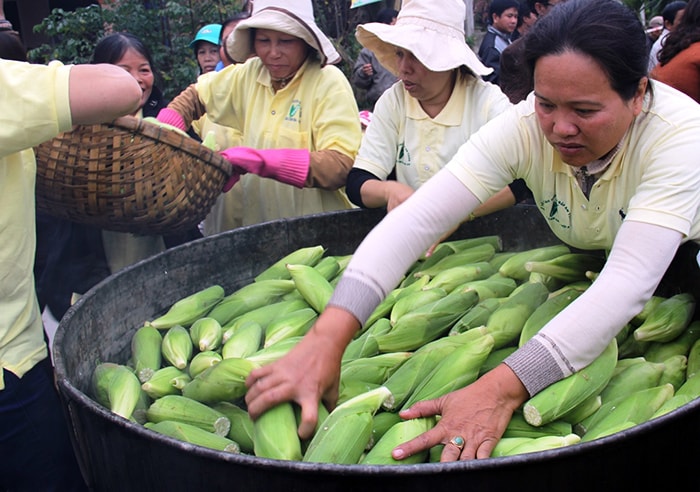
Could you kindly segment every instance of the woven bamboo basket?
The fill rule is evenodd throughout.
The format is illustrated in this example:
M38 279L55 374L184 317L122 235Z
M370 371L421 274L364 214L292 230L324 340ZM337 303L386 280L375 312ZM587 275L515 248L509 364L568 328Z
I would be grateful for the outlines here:
M231 166L222 156L185 135L135 117L124 116L111 123L80 126L36 147L37 169L36 194L37 210L53 216L109 230L142 234L162 234L179 232L198 224L210 211L231 173Z

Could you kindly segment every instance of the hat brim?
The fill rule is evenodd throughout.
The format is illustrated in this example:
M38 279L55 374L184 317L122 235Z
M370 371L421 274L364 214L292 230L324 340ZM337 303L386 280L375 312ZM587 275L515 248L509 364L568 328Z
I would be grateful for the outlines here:
M428 69L435 72L449 71L463 65L477 76L484 76L492 73L493 69L485 66L474 52L465 42L453 37L441 34L434 30L412 24L398 25L391 25L380 23L369 23L356 26L356 37L361 44L373 52L381 64L395 75L399 76L396 55L396 47L402 48L409 51Z
M297 17L288 15L276 9L258 11L251 17L240 22L227 38L226 49L232 59L241 63L254 54L253 42L250 29L268 29L299 37L318 52L321 59L321 65L334 64L340 61L340 56L327 36L314 24L307 24Z

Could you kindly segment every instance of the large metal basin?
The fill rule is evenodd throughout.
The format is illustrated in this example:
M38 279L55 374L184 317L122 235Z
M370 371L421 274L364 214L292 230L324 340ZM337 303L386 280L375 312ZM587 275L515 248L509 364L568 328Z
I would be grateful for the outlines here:
M364 236L383 217L381 212L355 210L272 222L244 228L187 244L139 263L105 280L84 296L69 311L58 326L53 348L59 390L74 433L74 442L86 480L97 491L300 491L399 491L517 490L550 491L635 490L669 490L673 487L690 486L681 490L697 490L696 472L700 446L700 399L658 419L599 440L557 450L510 457L456 463L409 465L392 467L331 465L277 461L213 451L167 438L112 414L88 397L91 372L98 361L126 362L132 333L146 320L163 311L177 299L213 283L220 283L228 292L251 281L253 276L277 259L298 247L323 244L329 254L351 254ZM519 206L467 224L454 234L458 238L500 233L507 249L518 250L557 242L537 210L530 206Z

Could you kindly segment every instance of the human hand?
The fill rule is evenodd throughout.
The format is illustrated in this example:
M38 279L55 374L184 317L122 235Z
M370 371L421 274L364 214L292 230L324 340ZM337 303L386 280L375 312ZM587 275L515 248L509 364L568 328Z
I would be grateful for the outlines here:
M318 419L318 405L321 400L329 410L335 407L338 396L339 378L342 355L349 340L359 327L359 323L347 312L331 307L325 310L310 330L291 351L279 360L252 371L246 380L247 391L245 399L249 413L254 420L268 409L283 401L294 401L301 406L301 421L298 432L302 439L310 438L315 430Z
M271 178L303 189L309 168L310 154L307 149L255 149L247 147L231 147L220 153L229 161L235 170L241 174L252 173L262 177Z
M374 73L374 71L372 65L369 63L362 65L362 70L364 74L368 76L372 76Z
M386 201L387 212L389 212L409 198L414 192L413 188L405 184L399 182L397 181L389 180L384 182L384 193Z
M176 111L166 107L160 110L156 118L157 121L161 122L176 128L182 131L182 132L186 132L187 129L185 125L184 118Z
M392 455L395 459L400 460L439 444L445 444L441 457L441 462L488 458L505 430L513 413L528 397L527 391L514 373L506 365L502 364L470 385L436 399L419 402L399 414L402 418L407 419L440 415L440 420L434 428L395 448ZM452 439L461 438L463 447L458 447Z

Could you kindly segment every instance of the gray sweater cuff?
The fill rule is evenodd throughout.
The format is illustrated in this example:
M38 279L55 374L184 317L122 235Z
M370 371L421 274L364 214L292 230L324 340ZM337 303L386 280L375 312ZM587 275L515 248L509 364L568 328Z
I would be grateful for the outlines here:
M351 313L363 325L382 300L373 290L368 288L366 284L357 279L345 276L338 283L328 304L345 310Z
M554 358L535 336L524 345L504 360L504 363L510 367L521 381L526 388L531 397L548 386L564 378L565 374L561 369Z

